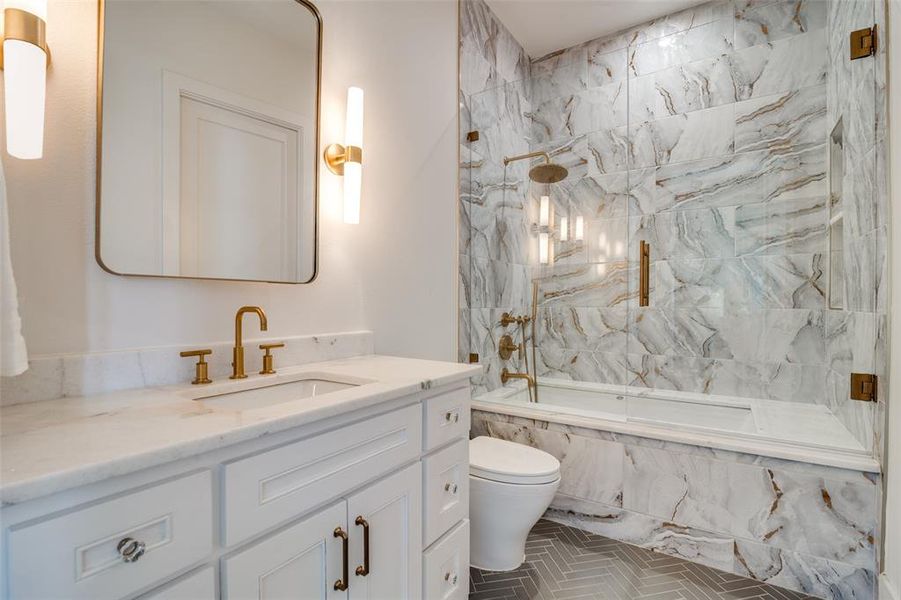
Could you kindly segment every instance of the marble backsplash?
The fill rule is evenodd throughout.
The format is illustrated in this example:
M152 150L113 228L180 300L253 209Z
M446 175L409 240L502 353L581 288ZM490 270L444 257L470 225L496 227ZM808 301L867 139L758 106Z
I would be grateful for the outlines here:
M182 347L160 347L103 353L37 356L29 359L29 369L20 376L0 378L0 406L78 396L101 394L127 389L189 383L193 378L196 358L181 358L179 351L210 347L214 352L208 356L210 378L215 380L228 378L231 372L233 342L219 342ZM249 374L261 369L263 352L257 348L260 343L284 342L286 347L273 350L275 369L374 353L373 334L369 330L331 334L274 338L257 338L244 341L246 369Z
M474 410L471 436L487 435L537 447L554 455L561 463L561 485L546 517L595 533L829 600L874 598L878 560L881 481L878 475L621 434Z
M884 48L872 59L849 62L847 31L885 20L882 4L874 0L717 0L523 63L523 51L481 0L464 0L461 27L461 158L461 360L476 351L487 370L476 391L498 388L500 368L522 369L517 357L505 363L496 354L501 334L521 335L497 322L503 311L528 312L531 280L540 282L537 369L540 376L829 405L864 446L880 451L886 372L880 367L885 343L885 283ZM844 164L849 165L842 182L845 240L837 254L830 237L829 134L842 116L845 127ZM542 149L570 170L568 179L550 187L530 185L524 169L503 169L502 156ZM558 228L548 266L537 264L537 196L550 194ZM856 403L847 398L851 371L879 374L880 403ZM650 307L637 306L637 241L651 244ZM572 228L577 216L584 219L584 239L576 241ZM560 240L560 217L568 218L569 236ZM840 289L841 306L830 304L831 289ZM479 142L465 141L469 130L480 131ZM845 265L831 264L839 254Z

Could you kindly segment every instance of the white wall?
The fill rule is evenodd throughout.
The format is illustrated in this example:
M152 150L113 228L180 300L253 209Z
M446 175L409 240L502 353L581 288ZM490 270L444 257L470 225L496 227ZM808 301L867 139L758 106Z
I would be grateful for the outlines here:
M314 284L295 286L116 277L101 271L93 256L96 71L96 5L93 1L50 1L48 39L54 58L48 77L45 157L38 161L19 161L4 154L10 209L12 257L19 288L25 334L31 354L68 353L226 340L231 336L234 310L242 304L259 304L268 311L272 336L374 329L377 352L451 360L455 355L455 295L456 77L457 29L456 4L451 0L423 2L319 2L324 24L322 145L342 139L346 87L359 84L366 92L363 210L361 226L343 225L340 212L341 181L322 168L320 274Z
M890 0L888 22L888 73L890 154L889 161L891 208L890 256L891 284L890 339L890 381L901 382L901 242L901 146L901 38L892 41L892 34L901 35L901 0ZM888 402L887 445L885 482L886 482L883 573L880 578L880 597L884 600L901 600L901 504L901 384L897 383L890 387L890 397Z

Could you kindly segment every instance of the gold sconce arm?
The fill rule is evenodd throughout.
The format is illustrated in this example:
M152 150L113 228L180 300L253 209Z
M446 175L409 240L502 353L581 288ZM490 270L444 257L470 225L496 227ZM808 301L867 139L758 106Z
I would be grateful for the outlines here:
M2 40L18 40L32 44L42 49L47 57L47 64L50 65L50 51L46 41L46 22L36 15L27 11L15 8L5 8L4 13L4 28ZM2 41L0 41L0 69L4 68Z
M324 150L324 159L330 171L335 174L340 176L344 176L344 164L348 162L354 162L362 164L362 148L355 146L345 146L341 144L331 144Z

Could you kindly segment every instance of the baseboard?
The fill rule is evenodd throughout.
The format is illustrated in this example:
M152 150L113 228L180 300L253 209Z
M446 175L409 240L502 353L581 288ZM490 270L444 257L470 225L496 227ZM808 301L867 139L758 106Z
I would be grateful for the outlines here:
M891 581L887 575L884 573L879 576L879 600L901 600L901 594L895 582Z

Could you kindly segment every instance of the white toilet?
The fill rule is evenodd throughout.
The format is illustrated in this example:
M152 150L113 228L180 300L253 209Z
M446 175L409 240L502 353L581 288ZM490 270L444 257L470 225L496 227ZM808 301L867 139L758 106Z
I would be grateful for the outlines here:
M495 571L507 571L515 569L524 561L525 543L530 530L549 506L560 484L560 463L555 457L541 450L513 442L487 437L478 437L470 441L470 473L471 565L479 569Z

